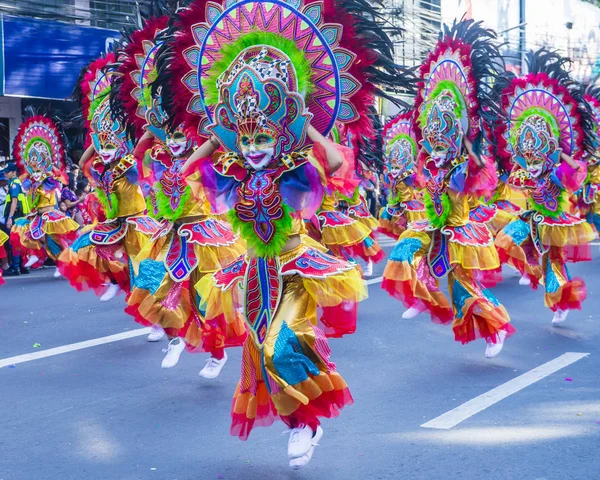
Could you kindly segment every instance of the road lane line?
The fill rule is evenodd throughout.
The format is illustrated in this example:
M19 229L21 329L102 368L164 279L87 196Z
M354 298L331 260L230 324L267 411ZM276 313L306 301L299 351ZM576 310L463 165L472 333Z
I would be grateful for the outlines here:
M467 419L500 401L510 396L567 366L589 355L589 353L568 352L525 373L441 415L432 420L421 425L422 428L443 429L450 429Z
M383 276L381 276L379 277L374 278L365 281L365 284L368 285L374 284L382 281L383 280Z
M0 360L0 368L26 362L62 354L87 348L145 335L151 331L150 327L143 328L89 340L26 354L15 356Z
M151 329L148 327L143 328L112 335L98 338L62 346L49 349L11 357L4 359L0 359L0 368L49 357L96 346L141 336L149 333ZM365 284L370 285L380 282L384 277L377 277L366 281Z

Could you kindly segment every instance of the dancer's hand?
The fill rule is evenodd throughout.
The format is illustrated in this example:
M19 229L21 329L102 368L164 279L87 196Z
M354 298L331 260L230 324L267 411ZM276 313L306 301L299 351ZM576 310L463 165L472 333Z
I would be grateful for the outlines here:
M213 135L198 148L195 151L188 159L182 169L183 174L192 173L187 171L197 162L203 158L210 157L218 149L220 145L216 137Z
M329 174L332 174L340 168L343 164L344 159L340 151L336 148L336 144L326 138L311 125L309 125L307 132L308 136L313 142L321 144L326 151L327 163Z
M485 166L479 155L478 155L474 152L472 142L465 136L464 140L465 146L468 152L473 158L475 162L478 167L482 168Z

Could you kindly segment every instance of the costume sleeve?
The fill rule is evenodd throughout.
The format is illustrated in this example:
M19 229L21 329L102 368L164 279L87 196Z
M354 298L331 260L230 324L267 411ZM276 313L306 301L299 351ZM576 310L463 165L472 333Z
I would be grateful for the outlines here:
M300 213L303 218L310 218L320 206L324 192L323 178L317 168L310 161L301 166L283 174L280 181L280 192L285 203L295 211Z
M201 188L214 212L218 214L224 213L234 207L238 200L237 187L239 182L235 176L230 176L221 169L224 158L224 154L221 152L216 156L214 161L209 157L199 160L190 170L187 180L195 197L199 198Z
M576 169L572 167L565 162L561 162L559 166L555 167L551 175L551 180L562 189L572 193L580 189L587 176L587 170L584 163L581 161L576 161L579 168Z
M493 161L487 157L482 157L485 165L481 168L470 154L468 160L456 168L452 174L450 180L450 188L455 191L471 195L478 198L482 196L486 198L493 196L498 184L498 175Z

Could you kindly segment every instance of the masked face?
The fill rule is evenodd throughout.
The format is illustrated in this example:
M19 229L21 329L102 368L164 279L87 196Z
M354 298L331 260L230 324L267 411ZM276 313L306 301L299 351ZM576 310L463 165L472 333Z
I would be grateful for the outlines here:
M98 152L104 164L109 164L115 161L118 149L117 146L111 143L107 143L101 145L99 152Z
M532 115L524 121L517 133L517 140L513 148L515 156L515 161L525 169L529 173L532 178L537 178L550 171L559 160L560 155L560 151L557 140L553 137L552 132L546 120L536 115Z
M188 149L188 140L185 134L181 130L177 130L172 134L167 136L166 140L166 144L169 150L174 157L179 157L185 153Z
M442 93L433 106L427 117L427 124L423 130L424 136L424 140L423 144L437 168L441 168L447 163L459 157L461 150L463 138L463 133L461 125L454 112L454 107L455 103L451 95Z
M35 182L40 181L45 177L46 169L51 168L51 156L47 146L42 142L35 142L30 148L28 153L29 155L29 160L28 162L31 176Z
M275 146L277 141L272 133L265 131L259 131L254 135L252 136L244 134L241 135L238 142L239 148L248 165L255 170L261 170L269 164L273 158L275 150Z
M533 178L537 178L543 173L544 169L544 160L539 158L531 161L528 161L527 166L527 170L531 177Z

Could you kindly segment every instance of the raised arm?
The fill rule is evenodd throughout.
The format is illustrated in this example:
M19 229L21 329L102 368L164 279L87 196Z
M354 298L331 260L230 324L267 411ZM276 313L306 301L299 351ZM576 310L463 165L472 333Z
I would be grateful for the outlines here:
M90 145L85 151L82 155L79 161L79 165L82 171L83 169L84 171L85 165L93 156L95 152L93 145Z
M210 139L205 142L199 147L194 152L188 159L181 170L185 173L191 173L187 171L197 162L203 158L210 157L218 149L220 145L218 141L214 135Z
M336 144L323 136L311 125L309 125L307 133L310 139L315 143L319 143L324 149L326 154L326 158L329 174L332 174L342 166L343 162L343 158L342 154L338 149Z

